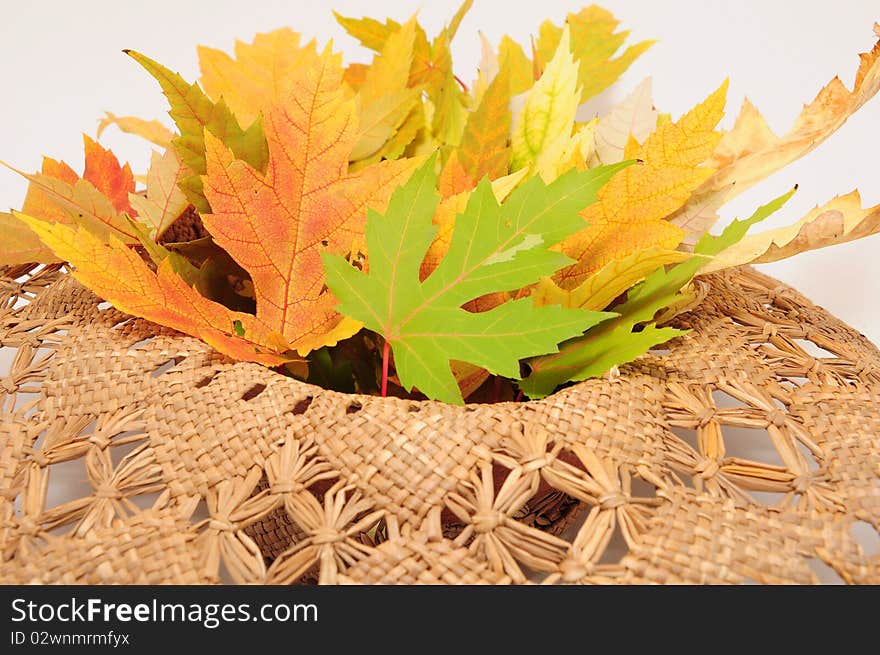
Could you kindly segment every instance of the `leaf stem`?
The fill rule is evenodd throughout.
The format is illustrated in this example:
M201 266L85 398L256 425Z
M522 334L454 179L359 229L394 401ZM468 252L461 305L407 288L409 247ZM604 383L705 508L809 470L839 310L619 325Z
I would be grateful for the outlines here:
M382 370L381 393L381 397L387 397L387 391L388 377L390 353L390 342L386 339L383 346L382 361Z

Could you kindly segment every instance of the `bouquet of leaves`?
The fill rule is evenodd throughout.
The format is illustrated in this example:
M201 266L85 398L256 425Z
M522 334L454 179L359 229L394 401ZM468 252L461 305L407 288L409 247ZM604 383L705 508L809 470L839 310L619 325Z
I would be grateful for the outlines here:
M280 372L342 391L429 398L449 402L542 397L570 382L600 376L683 333L663 324L694 303L694 275L751 262L774 261L803 251L865 236L880 230L880 207L862 208L857 191L838 197L786 228L748 235L747 230L783 205L791 191L713 236L709 235L723 203L820 144L880 88L880 43L862 57L852 91L835 77L803 110L789 133L777 137L747 100L729 133L716 129L725 109L726 82L677 120L654 109L649 79L603 117L580 117L578 106L608 88L651 43L624 46L627 36L608 12L593 5L567 17L562 25L544 22L527 52L507 36L496 46L485 41L476 80L468 86L453 72L450 45L471 2L467 0L441 32L430 37L414 17L403 23L336 16L342 27L375 54L370 62L344 64L339 54L286 28L256 36L252 43L236 43L234 56L204 46L198 49L202 78L193 84L137 51L126 53L157 81L169 102L175 133L158 121L107 114L97 133L110 125L144 138L158 147L143 178L87 136L84 173L47 157L39 173L22 173L31 183L21 210L0 215L0 265L65 262L74 278L120 310L203 340L230 358L277 367Z

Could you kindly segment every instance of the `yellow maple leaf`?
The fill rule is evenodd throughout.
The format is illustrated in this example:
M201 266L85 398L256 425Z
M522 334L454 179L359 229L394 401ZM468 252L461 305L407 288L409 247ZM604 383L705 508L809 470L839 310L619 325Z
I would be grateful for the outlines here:
M615 32L619 22L609 11L592 4L577 13L568 13L565 25L571 30L571 48L579 67L578 81L581 91L580 102L584 102L604 90L626 71L632 63L652 45L654 41L644 41L628 47L618 57L612 58L624 43L630 32L625 31ZM557 48L563 29L546 20L540 27L536 48L536 57L539 70L543 67L543 62L550 60Z
M410 114L419 99L421 88L408 88L408 76L411 65L417 23L414 16L398 30L389 35L380 53L375 56L371 65L365 69L363 79L359 86L357 97L359 119L358 138L350 156L353 162L376 155L381 158L386 145Z
M631 166L619 172L598 192L598 201L581 212L589 226L562 242L561 251L578 262L555 275L554 280L563 289L573 289L612 260L624 258L639 250L651 247L674 249L685 236L684 230L663 220L683 205L713 171L701 164L710 157L720 137L715 128L723 115L727 86L726 80L714 93L674 123L666 119L659 120L657 130L650 135L643 146L631 139L625 151L625 158L642 160L643 164Z
M206 94L216 101L222 96L232 112L241 124L249 125L256 119L263 108L270 103L286 97L291 85L296 78L300 70L318 65L319 57L314 40L304 45L300 45L300 35L287 27L266 33L257 34L251 44L239 41L235 43L235 59L220 50L203 46L198 47L199 62L202 75L200 83Z

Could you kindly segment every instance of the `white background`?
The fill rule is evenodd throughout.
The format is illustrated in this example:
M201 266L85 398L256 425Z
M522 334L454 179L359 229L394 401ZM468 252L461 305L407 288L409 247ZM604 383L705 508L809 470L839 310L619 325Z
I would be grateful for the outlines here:
M330 5L344 15L405 18L417 10L430 35L436 33L457 7L458 1L371 0L299 1L263 0L144 0L94 0L25 2L0 0L0 158L23 170L37 170L43 154L64 159L77 168L82 166L81 131L93 135L104 110L169 121L159 87L121 49L136 48L194 81L199 76L195 47L199 43L230 50L236 37L249 41L256 32L288 25L323 44L330 37L349 59L368 60L368 54L334 22ZM653 75L656 107L677 116L701 100L727 76L731 79L728 112L722 125L729 128L746 93L780 134L788 130L802 105L836 74L850 87L858 64L857 54L872 47L872 23L880 18L880 4L870 0L805 1L794 3L772 0L705 1L689 0L605 0L603 5L613 12L636 40L655 39L660 41L637 61L612 92L597 103L599 109L610 106L646 76ZM880 204L880 179L875 158L880 142L880 98L867 105L816 151L739 197L723 209L723 219L749 215L756 206L799 183L800 190L783 211L765 224L769 227L795 221L816 204L859 187L865 203ZM793 285L876 342L880 342L880 236L761 267L765 271ZM559 23L568 11L576 11L587 2L554 0L521 1L476 0L455 41L455 62L460 78L472 80L479 57L478 28L495 44L505 32L527 46L529 36L546 17ZM110 128L102 141L140 172L147 168L149 148L145 142ZM0 209L21 207L26 184L5 168L0 171Z
M254 33L288 25L323 44L330 36L349 59L368 61L368 55L335 22L326 3L314 1L226 0L93 0L28 2L0 0L0 158L25 171L37 170L43 153L64 160L82 170L82 131L93 135L103 111L160 119L170 125L159 88L121 49L138 49L193 81L199 76L195 46L200 43L231 51L235 38L250 40ZM880 16L877 0L805 0L795 3L772 0L705 1L689 0L604 0L604 6L613 11L636 40L660 40L624 76L615 89L590 106L605 110L649 74L654 78L655 105L677 117L713 91L726 76L731 78L728 112L722 125L729 128L746 93L778 134L787 131L803 105L837 73L850 87L858 64L857 54L873 45L872 25ZM747 215L758 205L800 183L800 191L766 227L794 222L816 204L859 187L865 203L880 204L880 180L875 159L880 141L880 101L872 101L814 153L741 196L722 211L724 220ZM760 268L793 285L876 342L880 342L880 236ZM546 17L560 23L567 11L578 11L582 2L557 0L517 1L479 0L462 25L454 47L456 70L462 79L473 80L479 55L478 28L495 44L507 32L523 45ZM437 32L458 6L455 0L418 3L411 0L335 0L332 5L344 15L406 18L417 9L430 35ZM149 162L149 148L142 140L109 129L103 142L141 173ZM0 209L21 207L26 184L9 170L0 170ZM77 476L56 477L50 505L80 494L63 487L86 484ZM773 455L768 443L743 444L745 455L762 461ZM0 352L0 376L9 364L10 348ZM822 581L836 581L833 572L817 569Z

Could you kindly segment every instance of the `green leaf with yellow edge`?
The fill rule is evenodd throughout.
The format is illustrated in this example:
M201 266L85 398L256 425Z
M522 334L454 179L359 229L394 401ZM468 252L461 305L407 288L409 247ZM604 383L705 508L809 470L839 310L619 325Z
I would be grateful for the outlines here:
M763 220L781 207L792 196L793 190L761 207L749 219L732 222L718 238L706 235L697 245L693 256L669 269L661 265L643 282L629 292L625 301L612 309L619 315L589 330L584 336L575 338L561 345L558 352L529 360L530 373L519 385L529 398L540 398L550 394L561 384L601 376L614 366L631 361L655 346L685 333L673 328L661 328L651 324L657 313L679 301L683 290L697 272L715 256L741 239L752 225ZM640 331L634 332L636 326L642 326Z
M181 181L180 186L191 203L202 213L210 212L210 206L204 196L201 177L206 171L205 146L205 129L214 135L239 158L258 170L264 170L268 159L268 148L261 119L257 119L247 130L243 130L222 98L216 104L195 84L189 84L179 75L138 52L126 50L129 55L157 80L171 107L169 114L179 129L181 135L174 139L173 144L183 162L194 173Z
M563 266L566 258L548 249L581 224L577 212L595 198L596 191L615 168L600 168L580 173L574 171L549 185L533 177L516 189L502 205L496 201L489 181L484 178L470 196L466 209L458 217L447 255L428 278L420 282L419 269L437 231L432 221L439 200L434 169L437 161L433 157L393 194L384 216L370 212L366 231L370 273L361 273L340 256L324 255L328 286L339 300L338 310L384 337L393 350L397 372L402 385L408 389L417 388L431 398L459 404L462 400L458 385L450 369L450 360L465 361L506 377L518 377L519 360L533 353L554 351L559 340L580 333L609 314L556 307L534 307L529 298L506 302L488 311L474 314L461 308L465 303L492 292L516 290Z
M527 168L544 176L545 181L552 179L552 175L547 175L548 170L555 170L555 166L570 137L579 100L578 79L578 67L571 53L569 34L567 27L563 32L554 56L539 79L528 93L522 110L517 117L513 129L511 170Z
M616 81L640 55L644 53L654 42L644 41L628 47L618 57L613 58L629 36L628 31L615 32L619 23L610 12L594 4L576 13L568 13L565 24L571 31L571 48L579 67L578 79L581 92L580 99L581 103L597 95ZM543 67L543 62L549 61L557 49L563 29L547 21L541 25L537 45L539 69Z

